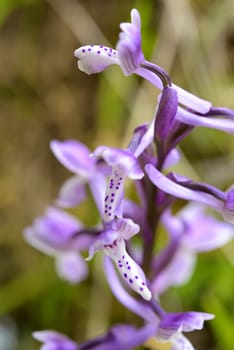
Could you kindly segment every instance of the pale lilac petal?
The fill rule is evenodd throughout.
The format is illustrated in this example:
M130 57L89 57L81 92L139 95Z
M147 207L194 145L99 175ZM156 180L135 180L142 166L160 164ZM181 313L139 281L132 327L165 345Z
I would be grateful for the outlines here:
M234 121L230 119L218 118L201 116L185 110L183 108L179 107L176 115L176 119L183 123L188 124L194 126L200 126L205 127L212 128L224 131L228 133L234 134Z
M131 219L123 218L124 219L120 219L116 220L116 230L120 233L118 234L126 240L130 239L133 235L137 234L140 230L140 226L132 221Z
M75 173L86 178L90 177L94 170L94 163L95 163L94 159L90 157L90 152L88 148L83 144L75 140L59 141L53 140L50 145L52 151L56 157L66 168Z
M40 237L40 232L37 232L34 227L26 227L23 232L23 235L25 240L29 245L42 252L50 256L54 256L59 251L56 246L55 248L53 245L47 244L49 243Z
M140 14L138 10L134 8L134 9L131 10L131 21L134 26L140 30L141 28L141 19Z
M126 198L124 198L122 202L123 202L123 216L126 217L130 218L141 226L143 226L145 222L145 213L144 209L135 202L130 200Z
M116 47L117 49L119 59L119 63L121 67L124 74L127 75L131 74L144 62L144 57L141 46L141 21L139 12L135 8L131 12L131 23L120 23L120 27L122 31L119 36L119 40Z
M31 227L26 228L24 234L26 241L33 246L38 249L50 255L57 251L65 250L69 247L69 243L71 238L76 232L80 230L82 226L80 222L76 218L69 214L61 210L51 207L47 209L47 210L45 215L35 219Z
M141 345L142 345L150 338L155 335L156 328L155 324L148 323L144 326L140 328L136 328L132 326L128 325L123 325L112 327L111 331L112 335L112 340L109 344L105 344L94 349L99 350L132 350Z
M157 317L152 310L147 304L144 305L137 301L137 299L133 298L123 287L116 273L116 271L110 259L111 258L105 257L104 262L104 267L106 274L107 280L112 291L112 292L115 296L125 307L145 320L154 323L158 325L159 321Z
M47 330L49 331L37 331L33 332L33 337L37 340L43 343L46 343L39 349L48 350L78 350L78 348L77 344L70 339L64 335L52 330L51 331Z
M74 252L67 252L69 253L65 253L57 255L56 260L56 266L57 272L60 278L61 278L68 281L73 284L78 283L85 279L87 277L88 269L87 271L87 266L84 260L78 253Z
M159 329L163 331L163 329L168 330L166 329L176 330L180 329L181 331L186 332L190 332L194 330L200 330L202 329L204 325L204 321L213 319L215 315L207 313L199 312L188 311L190 312L176 313L165 313L165 314L161 320L159 325Z
M145 168L146 172L151 180L155 185L157 187L163 191L173 196L183 199L196 201L207 205L217 210L222 212L222 202L216 198L206 193L198 191L191 190L180 185L174 182L168 178L164 175L151 164L147 164Z
M172 346L171 350L195 350L195 349L191 343L182 333L178 333L176 336L175 335L171 341L172 342Z
M78 59L78 68L87 74L92 74L101 72L111 65L115 64L119 64L118 56L117 51L111 48L100 45L87 45L79 48L75 50L74 54Z
M88 350L88 349L99 350L132 350L141 345L147 340L155 334L156 329L155 324L148 323L141 328L137 328L131 325L127 324L116 325L109 329L107 333L105 334L80 344L80 348Z
M160 78L154 73L142 67L138 67L140 68L136 69L135 74L136 74L141 77L147 80L160 90L164 89L163 88L163 84Z
M174 84L172 84L172 88L173 86L176 90L178 94L180 104L184 105L197 112L202 114L206 114L211 108L212 106L211 102L200 98L187 91L180 87Z
M56 204L61 207L68 208L76 206L80 204L86 197L86 193L85 182L83 178L78 176L74 176L70 178L62 185L62 186L59 192L58 197L56 201Z
M100 173L96 172L94 176L89 180L89 186L93 197L100 214L102 215L104 210L104 204L106 185L106 180L105 176Z
M165 292L169 287L173 286L177 286L181 285L185 283L190 279L195 267L196 261L196 255L193 251L180 247L177 251L174 257L167 267L161 271L156 277L152 283L151 288L155 295L159 295Z
M203 207L191 204L181 211L180 216L186 224L187 229L186 233L183 237L183 245L196 252L204 252L212 250L221 247L231 240L234 236L234 232L233 225L219 221L212 217L205 214ZM199 222L199 225L196 224Z
M167 156L164 163L164 168L166 168L171 167L179 162L180 158L180 152L175 148L171 150Z
M135 156L127 150L125 150L103 146L99 146L94 152L93 155L95 156L99 156L103 157L107 164L111 166L112 167L117 166L123 171L124 175L125 175L133 179L141 179L144 175L143 171L141 169Z

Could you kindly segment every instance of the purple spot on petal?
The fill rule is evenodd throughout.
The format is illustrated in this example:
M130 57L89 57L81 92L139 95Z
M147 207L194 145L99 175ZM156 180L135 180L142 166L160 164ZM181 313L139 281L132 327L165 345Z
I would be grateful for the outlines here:
M126 257L123 255L122 258L123 259Z
M118 267L121 268L124 266L121 264L119 264Z
M83 54L86 50L84 49L82 49Z
M97 54L100 54L101 52L102 51L97 51Z
M145 284L146 283L142 282L142 285L145 286Z
M140 286L140 291L143 291L145 289L141 287Z
M130 268L132 267L128 266L128 270L132 269Z
M128 282L133 283L133 280L131 279L128 280L130 281Z
M140 278L136 275L135 278L136 279Z
M127 274L125 272L123 276L126 278L127 278Z

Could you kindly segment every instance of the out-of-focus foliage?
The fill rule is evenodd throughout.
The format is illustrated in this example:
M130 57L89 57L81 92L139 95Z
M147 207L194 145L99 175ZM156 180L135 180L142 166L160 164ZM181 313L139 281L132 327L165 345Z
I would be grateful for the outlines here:
M233 0L212 1L186 0L143 1L91 0L86 1L66 0L0 0L0 111L1 119L0 138L1 160L0 187L1 194L0 275L0 350L27 350L38 349L38 344L31 339L31 332L38 329L53 328L69 335L78 341L103 332L109 323L121 322L135 318L111 298L100 265L90 264L91 272L89 279L79 286L70 286L56 277L52 260L35 251L24 243L21 230L53 202L60 185L69 174L58 164L49 151L49 141L54 138L62 139L75 138L87 143L91 149L100 144L125 145L134 127L140 122L149 121L152 117L158 92L151 85L133 77L124 77L117 67L110 68L104 75L88 76L77 70L73 50L86 42L116 45L120 22L129 19L130 8L137 7L142 14L143 46L146 58L151 58L169 71L174 81L188 90L210 100L216 105L224 105L234 108L234 21ZM217 316L202 333L192 335L195 346L200 350L233 350L234 346L232 333L234 324L233 294L234 290L233 269L233 243L221 251L202 255L191 282L179 289L172 289L161 299L167 310L193 309L214 312ZM197 129L180 145L185 157L178 171L209 182L223 189L228 188L234 181L234 137L213 130ZM96 213L90 203L85 202L76 212L86 222L96 222Z

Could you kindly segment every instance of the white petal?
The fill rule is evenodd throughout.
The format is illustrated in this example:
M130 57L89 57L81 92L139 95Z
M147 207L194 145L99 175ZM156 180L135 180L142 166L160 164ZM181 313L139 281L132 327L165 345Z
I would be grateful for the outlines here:
M117 51L111 48L105 47L101 45L86 45L88 46L83 46L77 49L74 54L78 59L78 67L79 69L87 74L91 74L100 72L102 71L109 66L115 64L119 64L117 56Z
M172 350L195 350L193 346L189 340L181 333L179 333L172 339L172 343L173 345L171 349Z
M121 276L125 281L129 287L142 296L146 300L150 300L152 296L151 292L148 288L146 284L146 280L143 272L139 266L136 263L128 254L125 247L125 241L122 239L118 239L112 244L104 248L106 254L112 258L116 265Z

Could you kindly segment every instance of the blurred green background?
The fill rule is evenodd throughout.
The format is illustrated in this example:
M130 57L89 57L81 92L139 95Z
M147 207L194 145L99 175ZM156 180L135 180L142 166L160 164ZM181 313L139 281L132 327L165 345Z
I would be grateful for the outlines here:
M39 346L31 337L32 330L55 329L65 333L80 341L103 332L109 324L134 320L134 316L124 309L110 294L103 275L99 255L90 264L90 277L79 286L71 286L56 277L53 260L34 250L23 241L22 230L54 200L60 186L69 174L54 158L49 149L49 140L54 139L78 138L92 149L98 145L121 146L126 145L133 129L138 123L151 120L158 92L150 84L134 77L124 77L118 67L112 67L103 74L88 76L78 70L72 51L85 43L110 45L114 47L118 37L120 22L128 21L131 8L136 7L142 14L143 49L146 57L167 69L175 83L219 105L234 108L234 0L170 0L152 1L82 0L0 0L0 142L1 161L0 184L1 202L0 221L1 225L0 242L0 350L37 350ZM197 350L233 350L234 286L234 246L232 243L222 249L199 257L198 266L189 284L176 289L170 289L161 301L168 311L194 310L215 313L216 319L208 323L203 331L190 334ZM207 181L223 190L227 189L234 181L234 137L218 131L198 128L182 143L181 148L184 156L178 171L184 174ZM98 215L89 202L85 202L77 211L85 223L94 224Z

